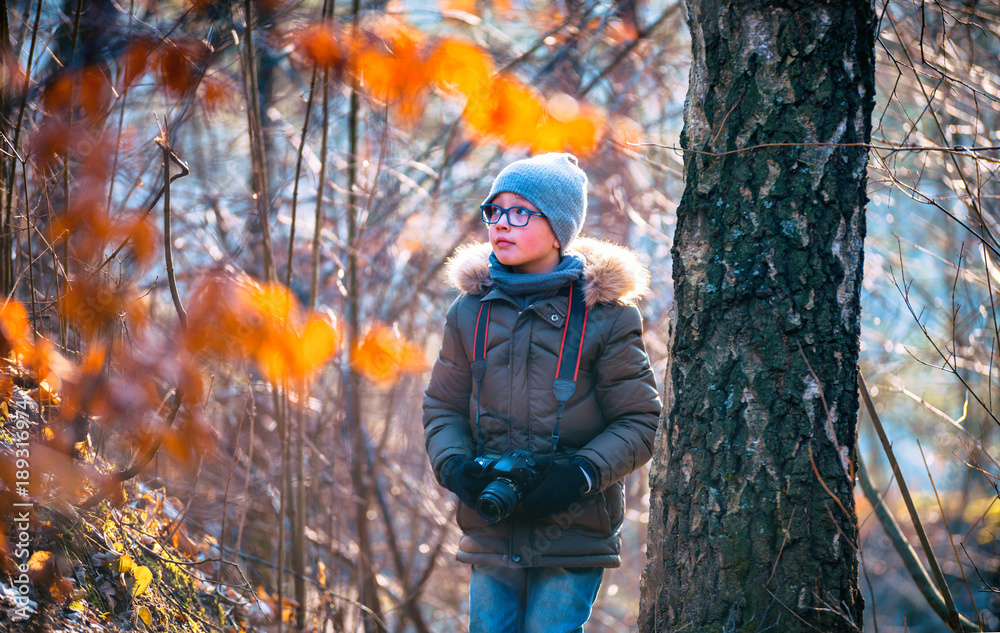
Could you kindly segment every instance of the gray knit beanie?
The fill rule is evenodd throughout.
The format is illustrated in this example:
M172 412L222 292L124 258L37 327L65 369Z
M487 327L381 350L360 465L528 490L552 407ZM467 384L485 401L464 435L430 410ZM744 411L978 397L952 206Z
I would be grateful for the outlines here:
M588 180L584 171L579 168L577 158L569 153L547 153L514 162L504 168L494 180L489 194L482 204L490 203L501 192L510 192L520 195L539 209L547 218L560 245L561 251L565 251L567 247L579 233L586 217Z

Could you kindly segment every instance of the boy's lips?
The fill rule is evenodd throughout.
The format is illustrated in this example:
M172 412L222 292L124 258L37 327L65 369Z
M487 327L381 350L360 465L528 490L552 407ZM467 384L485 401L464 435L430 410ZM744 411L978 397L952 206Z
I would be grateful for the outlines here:
M515 243L507 239L502 238L498 238L495 242L495 246L499 247L504 246L511 246Z

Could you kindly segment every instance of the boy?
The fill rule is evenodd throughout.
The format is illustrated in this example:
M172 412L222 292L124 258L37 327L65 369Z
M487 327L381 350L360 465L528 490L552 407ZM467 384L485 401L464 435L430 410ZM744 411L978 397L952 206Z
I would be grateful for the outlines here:
M423 420L427 450L438 481L459 497L458 522L463 533L457 560L473 564L470 591L470 633L581 633L599 589L604 568L620 566L620 535L624 514L624 477L650 459L661 404L641 337L641 315L632 302L648 290L648 273L627 249L594 240L577 239L587 209L587 178L572 154L552 153L514 162L500 172L481 208L490 242L461 248L449 263L448 278L462 293L448 310L442 348L425 395ZM518 466L509 473L497 460L506 455Z

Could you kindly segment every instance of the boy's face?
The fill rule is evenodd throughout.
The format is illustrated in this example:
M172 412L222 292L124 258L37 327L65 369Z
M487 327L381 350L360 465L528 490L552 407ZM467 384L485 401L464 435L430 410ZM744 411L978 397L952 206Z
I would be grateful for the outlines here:
M489 238L495 254L500 263L510 266L518 273L544 273L552 270L560 263L559 243L547 219L539 216L532 216L525 227L512 227L505 213L497 223L489 226ZM502 192L492 199L491 203L507 208L518 206L538 211L536 207L520 195L510 192Z

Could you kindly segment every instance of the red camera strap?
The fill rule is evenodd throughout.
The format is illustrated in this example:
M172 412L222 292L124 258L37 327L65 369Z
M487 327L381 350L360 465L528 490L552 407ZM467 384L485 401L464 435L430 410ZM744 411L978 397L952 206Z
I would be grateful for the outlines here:
M582 355L582 350L589 308L585 303L581 284L577 281L570 284L568 308L562 335L555 378L553 384L553 393L557 402L557 417L552 436L552 451L555 452L559 437L559 429L564 405L574 393ZM476 422L479 447L479 451L483 450L482 441L482 433L479 422L479 394L486 367L487 340L492 302L484 302L480 304L474 338L472 371L477 387L477 407Z

